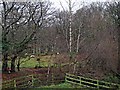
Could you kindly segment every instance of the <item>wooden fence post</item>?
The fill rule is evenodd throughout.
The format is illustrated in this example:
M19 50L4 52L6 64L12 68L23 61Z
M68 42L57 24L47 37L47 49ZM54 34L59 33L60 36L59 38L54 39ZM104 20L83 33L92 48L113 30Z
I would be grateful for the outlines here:
M67 78L67 74L65 74L65 83L67 81L66 76Z
M99 90L99 80L97 80L97 87Z
M14 82L14 88L16 88L16 80L12 81Z
M54 84L54 76L52 72L52 84Z
M79 77L80 81L80 87L81 85L81 77Z
M34 86L34 75L32 75L32 86Z

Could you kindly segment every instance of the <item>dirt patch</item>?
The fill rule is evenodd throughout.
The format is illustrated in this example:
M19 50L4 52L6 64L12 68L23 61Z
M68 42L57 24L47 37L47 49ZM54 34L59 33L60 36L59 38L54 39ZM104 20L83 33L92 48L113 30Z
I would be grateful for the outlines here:
M13 73L8 74L6 73L2 74L2 79L5 80L10 80L11 79L20 77L29 75L34 74L41 74L42 72L42 74L47 72L47 68L33 69L35 68L24 68L22 69L21 70L21 71Z
M9 73L3 73L2 75L2 79L5 80L11 80L11 79L20 77L34 74L47 74L47 69L49 68L40 68L36 69L32 68L25 68L21 69L21 71L13 73L7 74ZM54 73L52 74L57 73L63 74L64 72L65 74L65 68L63 69L55 68L51 68L50 71L50 73Z

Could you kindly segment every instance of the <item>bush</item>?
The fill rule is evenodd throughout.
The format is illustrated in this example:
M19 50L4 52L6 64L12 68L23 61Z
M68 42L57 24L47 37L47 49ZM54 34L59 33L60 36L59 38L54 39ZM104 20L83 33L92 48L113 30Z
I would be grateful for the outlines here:
M120 79L116 76L112 74L108 74L105 78L104 80L108 82L116 83L120 83Z

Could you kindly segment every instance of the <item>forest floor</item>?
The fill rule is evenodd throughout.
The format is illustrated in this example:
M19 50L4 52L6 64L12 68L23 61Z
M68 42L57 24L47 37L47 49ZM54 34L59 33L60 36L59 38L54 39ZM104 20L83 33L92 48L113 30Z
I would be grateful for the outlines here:
M2 76L3 81L6 80L4 81L9 80L20 77L34 74L46 74L48 69L49 68L37 68L39 69L31 68L24 68L22 69L21 70L21 71L16 72L8 74L9 73L3 73ZM95 79L103 79L104 77L104 73L103 75L102 71L97 71L93 73L88 71L85 71L81 69L82 70L80 70L78 75L86 77L94 78ZM67 69L63 68L61 70L58 68L52 68L51 71L53 73L58 73L65 74L65 71L66 73L68 69L66 68Z
M25 68L21 69L21 71L18 71L13 73L7 74L9 73L3 73L2 75L2 79L5 80L9 80L20 77L29 75L34 74L41 74L42 73L43 74L47 72L47 68L33 69L35 68Z

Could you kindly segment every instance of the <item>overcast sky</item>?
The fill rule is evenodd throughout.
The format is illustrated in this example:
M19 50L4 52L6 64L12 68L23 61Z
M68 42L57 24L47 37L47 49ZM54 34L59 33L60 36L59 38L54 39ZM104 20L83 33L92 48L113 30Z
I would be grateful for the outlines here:
M80 4L84 2L85 3L91 4L89 3L93 2L98 2L96 1L100 2L104 2L108 1L106 2L110 1L108 2L113 1L115 0L72 0L72 3L75 2L74 8L72 9L76 9L75 10L80 7ZM69 0L49 0L55 4L53 5L57 8L60 8L62 11L62 8L60 4L61 1L63 7L66 9L68 8L67 5L67 1Z

